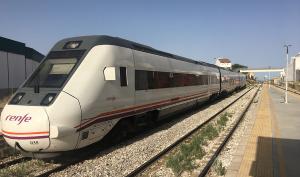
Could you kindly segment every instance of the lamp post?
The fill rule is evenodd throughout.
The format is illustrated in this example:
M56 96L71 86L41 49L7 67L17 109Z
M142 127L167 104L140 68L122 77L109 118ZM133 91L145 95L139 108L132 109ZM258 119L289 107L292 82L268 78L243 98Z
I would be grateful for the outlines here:
M287 83L288 73L288 48L292 46L293 45L284 45L284 46L286 49L286 71L285 86L285 104L289 103L288 102L287 97L288 81Z
M270 70L268 74L269 74L269 89L270 87L270 82L271 84L270 75ZM269 68L270 69L271 69L270 65Z
M270 75L270 70L269 72L269 89L270 87L271 82Z

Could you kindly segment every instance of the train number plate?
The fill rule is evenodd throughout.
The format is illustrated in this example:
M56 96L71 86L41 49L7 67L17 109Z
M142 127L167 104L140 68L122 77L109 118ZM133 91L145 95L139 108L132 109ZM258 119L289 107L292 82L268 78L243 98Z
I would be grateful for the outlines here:
M36 145L40 143L37 141L30 141L31 146L32 145Z

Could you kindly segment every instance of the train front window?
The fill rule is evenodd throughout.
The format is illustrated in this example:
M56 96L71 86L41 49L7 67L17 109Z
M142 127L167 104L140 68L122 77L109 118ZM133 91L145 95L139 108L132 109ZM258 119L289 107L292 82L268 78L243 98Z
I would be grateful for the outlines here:
M58 58L54 59L46 59L46 60L38 69L35 73L28 81L25 85L25 87L33 87L37 85L40 87L59 88L62 86L68 77L70 73L76 64L78 60L75 58Z
M85 51L86 50L74 50L70 51L51 51L43 62L35 71L32 75L27 81L24 86L25 87L40 88L38 87L51 88L61 88L64 84L75 68L78 63L78 62L82 57Z

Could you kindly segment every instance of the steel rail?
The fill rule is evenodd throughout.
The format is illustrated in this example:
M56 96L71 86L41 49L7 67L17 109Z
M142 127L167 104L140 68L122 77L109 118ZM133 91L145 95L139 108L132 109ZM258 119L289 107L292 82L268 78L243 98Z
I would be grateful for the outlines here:
M242 113L238 118L238 120L234 126L227 135L218 148L214 153L213 155L203 169L199 175L199 177L203 177L207 175L207 174L211 168L213 164L221 152L228 142L239 125L241 121L242 121L249 109L253 102L253 101L257 94L259 90L258 88L251 100L247 105L245 109L244 109Z
M27 157L21 157L19 158L10 160L6 162L0 163L0 169L6 168L12 165L16 165L15 164L31 160L31 158Z
M75 161L65 164L62 165L54 168L42 173L43 174L36 175L34 176L39 177L47 177L52 174L63 170L70 166L81 162L85 160L86 159L82 160Z
M207 120L198 126L176 141L160 152L147 161L137 168L127 175L125 176L130 177L136 176L144 171L155 162L158 160L163 156L169 152L174 148L180 144L197 131L202 128L206 125L223 112L235 103L241 98L252 90L254 87L250 88L250 89L240 96L223 108L216 113Z

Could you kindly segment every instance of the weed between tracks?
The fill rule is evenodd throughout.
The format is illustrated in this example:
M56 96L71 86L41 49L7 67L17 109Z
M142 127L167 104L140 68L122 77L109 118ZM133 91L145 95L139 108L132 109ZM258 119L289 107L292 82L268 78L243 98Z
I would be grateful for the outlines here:
M22 162L18 164L2 169L0 169L0 177L15 177L34 176L32 173L36 171L38 169L40 169L46 166L46 165L43 161L37 160L31 160L33 161L23 162Z
M213 165L213 169L218 176L224 176L226 172L226 169L223 165L221 161L217 160L216 160Z
M232 114L226 112L220 116L216 122L207 125L195 135L187 142L181 145L178 151L174 154L167 157L166 162L166 166L172 169L173 172L177 175L183 172L184 171L191 171L191 170L196 168L197 166L196 160L200 160L204 157L206 153L203 147L203 146L207 146L208 142L206 142L215 139L224 129L229 118L232 117ZM218 171L223 172L221 168L219 166ZM227 169L224 169L224 174L226 170ZM222 163L221 166L222 168Z

